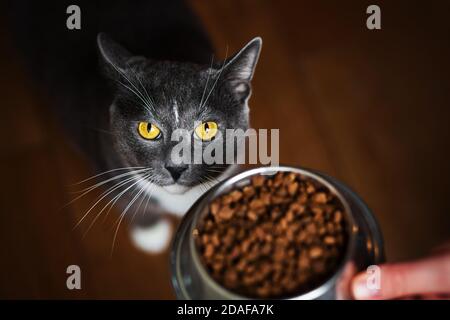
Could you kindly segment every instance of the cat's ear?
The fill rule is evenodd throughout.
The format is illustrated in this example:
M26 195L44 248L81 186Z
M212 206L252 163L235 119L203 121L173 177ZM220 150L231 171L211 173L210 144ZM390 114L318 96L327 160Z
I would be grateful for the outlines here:
M127 61L133 56L127 50L104 33L99 33L97 36L97 44L99 51L101 57L107 74L113 77L117 77L124 73L127 66Z
M231 85L232 89L239 99L245 100L250 94L251 89L250 84L260 53L262 44L262 40L260 37L256 37L247 44L237 53L227 60L223 68L224 76L227 82Z

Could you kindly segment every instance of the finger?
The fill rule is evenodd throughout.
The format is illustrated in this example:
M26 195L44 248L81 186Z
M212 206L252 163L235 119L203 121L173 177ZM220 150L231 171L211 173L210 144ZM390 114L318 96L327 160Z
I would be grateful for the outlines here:
M371 275L365 273L361 273L355 277L352 283L352 290L353 294L356 299L390 299L404 297L409 295L439 293L450 293L450 254L447 253L443 255L435 256L413 262L393 264L380 265L380 284L379 289L373 289L368 286L368 279Z

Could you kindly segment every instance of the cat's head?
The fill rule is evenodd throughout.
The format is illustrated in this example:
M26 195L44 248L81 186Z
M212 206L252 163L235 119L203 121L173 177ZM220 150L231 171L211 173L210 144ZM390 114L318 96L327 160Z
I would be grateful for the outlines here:
M261 38L255 38L242 49L231 57L221 62L204 65L166 61L156 61L132 54L104 34L99 34L97 41L106 74L115 83L110 112L110 130L115 138L114 148L126 166L135 167L142 166L151 168L151 182L164 187L169 191L180 192L190 187L213 180L227 168L227 164L218 164L194 163L194 159L180 164L172 158L174 148L179 142L170 140L175 129L183 129L189 136L189 141L193 150L195 144L204 150L211 143L225 143L225 129L247 129L249 125L249 115L247 102L251 93L251 81L261 48Z

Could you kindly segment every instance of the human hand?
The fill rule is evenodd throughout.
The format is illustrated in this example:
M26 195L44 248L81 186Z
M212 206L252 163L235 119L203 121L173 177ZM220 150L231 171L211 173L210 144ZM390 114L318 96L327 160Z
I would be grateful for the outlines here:
M380 287L376 290L368 288L367 281L370 276L366 271L359 274L353 279L351 288L354 298L359 299L390 299L416 297L427 299L450 298L450 242L440 247L433 255L422 259L410 262L387 264L380 265Z

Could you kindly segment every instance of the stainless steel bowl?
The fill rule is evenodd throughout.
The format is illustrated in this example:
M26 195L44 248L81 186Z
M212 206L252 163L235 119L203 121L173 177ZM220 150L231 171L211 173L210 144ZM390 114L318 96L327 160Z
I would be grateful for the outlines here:
M349 288L350 281L354 274L365 269L371 265L378 264L384 261L384 252L382 238L377 222L364 202L352 191L346 186L335 179L321 173L294 167L278 166L276 167L262 167L242 172L221 182L202 196L191 208L182 221L178 229L173 243L171 255L172 284L178 299L250 299L228 290L213 280L200 261L193 235L193 231L197 226L199 219L207 212L209 203L218 196L228 192L236 187L240 187L250 183L251 177L257 175L271 175L281 171L298 173L312 179L325 186L339 198L346 211L349 230L347 250L343 261L335 273L321 284L309 291L288 299L351 299Z

